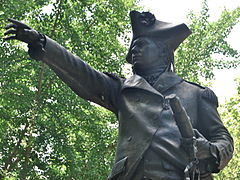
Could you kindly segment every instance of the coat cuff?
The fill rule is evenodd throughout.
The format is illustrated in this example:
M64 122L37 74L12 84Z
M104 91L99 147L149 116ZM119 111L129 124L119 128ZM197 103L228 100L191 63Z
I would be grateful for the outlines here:
M31 58L39 61L42 60L43 56L45 52L45 49L44 49L46 45L46 36L38 32L39 34L39 38L35 41L33 43L29 43L28 46L29 50L28 48L28 53Z
M215 146L217 152L218 160L219 164L218 162L218 169L220 170L224 168L228 163L231 159L233 155L233 147L230 143L223 141L225 142L219 143L214 143L213 146Z

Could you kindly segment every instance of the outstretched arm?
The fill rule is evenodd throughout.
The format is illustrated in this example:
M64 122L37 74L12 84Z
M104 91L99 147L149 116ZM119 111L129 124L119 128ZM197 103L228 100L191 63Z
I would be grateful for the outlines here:
M22 23L13 19L8 19L11 23L6 26L7 31L4 33L7 37L3 39L8 40L15 39L27 43L29 48L29 53L32 58L45 62L74 92L84 99L89 100L103 106L112 111L116 112L116 107L117 101L116 99L119 88L121 81L115 78L113 78L101 72L97 71L92 68L78 57L72 54L63 47L53 40Z

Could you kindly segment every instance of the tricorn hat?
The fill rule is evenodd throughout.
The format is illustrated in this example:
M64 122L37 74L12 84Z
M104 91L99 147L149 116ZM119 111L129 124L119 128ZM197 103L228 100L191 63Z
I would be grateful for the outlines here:
M131 63L131 52L133 41L139 37L151 37L166 44L172 51L175 51L178 46L191 34L191 30L184 24L175 24L164 22L157 20L156 19L154 15L149 12L143 12L141 13L137 11L131 11L130 14L131 23L132 27L133 35L132 41L127 55L126 58L127 62Z

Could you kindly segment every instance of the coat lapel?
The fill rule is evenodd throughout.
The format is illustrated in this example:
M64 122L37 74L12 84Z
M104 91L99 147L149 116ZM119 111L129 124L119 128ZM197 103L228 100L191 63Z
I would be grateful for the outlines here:
M164 73L160 75L158 79L153 86L153 88L157 90L158 92L162 93L166 91L172 87L182 82L184 80L175 74L176 73L170 72L164 72Z
M161 93L160 93L155 89L143 78L142 77L135 74L135 75L132 76L126 80L125 81L123 84L122 89L122 91L129 88L133 88L140 89L153 93L157 95L159 95L163 97Z
M162 93L169 89L177 84L181 83L183 81L182 78L181 78L174 73L172 72L166 72L162 74L161 74L155 84L152 86L143 78L141 76L137 75L136 74L127 79L123 84L122 88L122 92L124 89L131 88L135 88L144 90L158 95L163 96L161 93Z

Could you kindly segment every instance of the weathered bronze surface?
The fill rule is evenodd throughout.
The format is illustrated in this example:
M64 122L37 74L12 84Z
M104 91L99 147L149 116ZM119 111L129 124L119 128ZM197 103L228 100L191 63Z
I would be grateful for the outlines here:
M5 27L7 30L5 35L10 35L4 40L16 39L28 43L29 51L30 56L45 63L77 94L82 98L96 103L106 108L115 113L119 123L119 135L116 153L115 163L108 178L112 180L137 180L141 179L164 180L178 180L190 177L192 179L193 172L200 172L201 179L212 179L211 173L217 172L226 166L232 156L233 150L233 143L232 138L227 130L221 122L217 109L218 103L216 95L210 89L184 80L175 74L172 70L174 65L173 56L173 52L180 44L191 32L185 24L176 25L156 20L153 14L146 12L141 13L133 10L130 14L133 31L133 37L126 60L133 65L133 69L134 75L127 79L118 78L117 76L100 72L95 70L78 57L73 55L55 41L44 35L39 33L26 25L13 19L8 19L11 23ZM174 117L180 118L180 122L190 122L193 130L186 129L183 123L178 127ZM196 157L194 168L187 168L188 171L183 172L191 160L189 152L193 153L191 157ZM179 99L180 103L171 106L169 97L175 94ZM187 134L194 132L194 137L184 137L185 128ZM178 116L177 110L182 109L187 113ZM175 106L175 114L172 114Z

